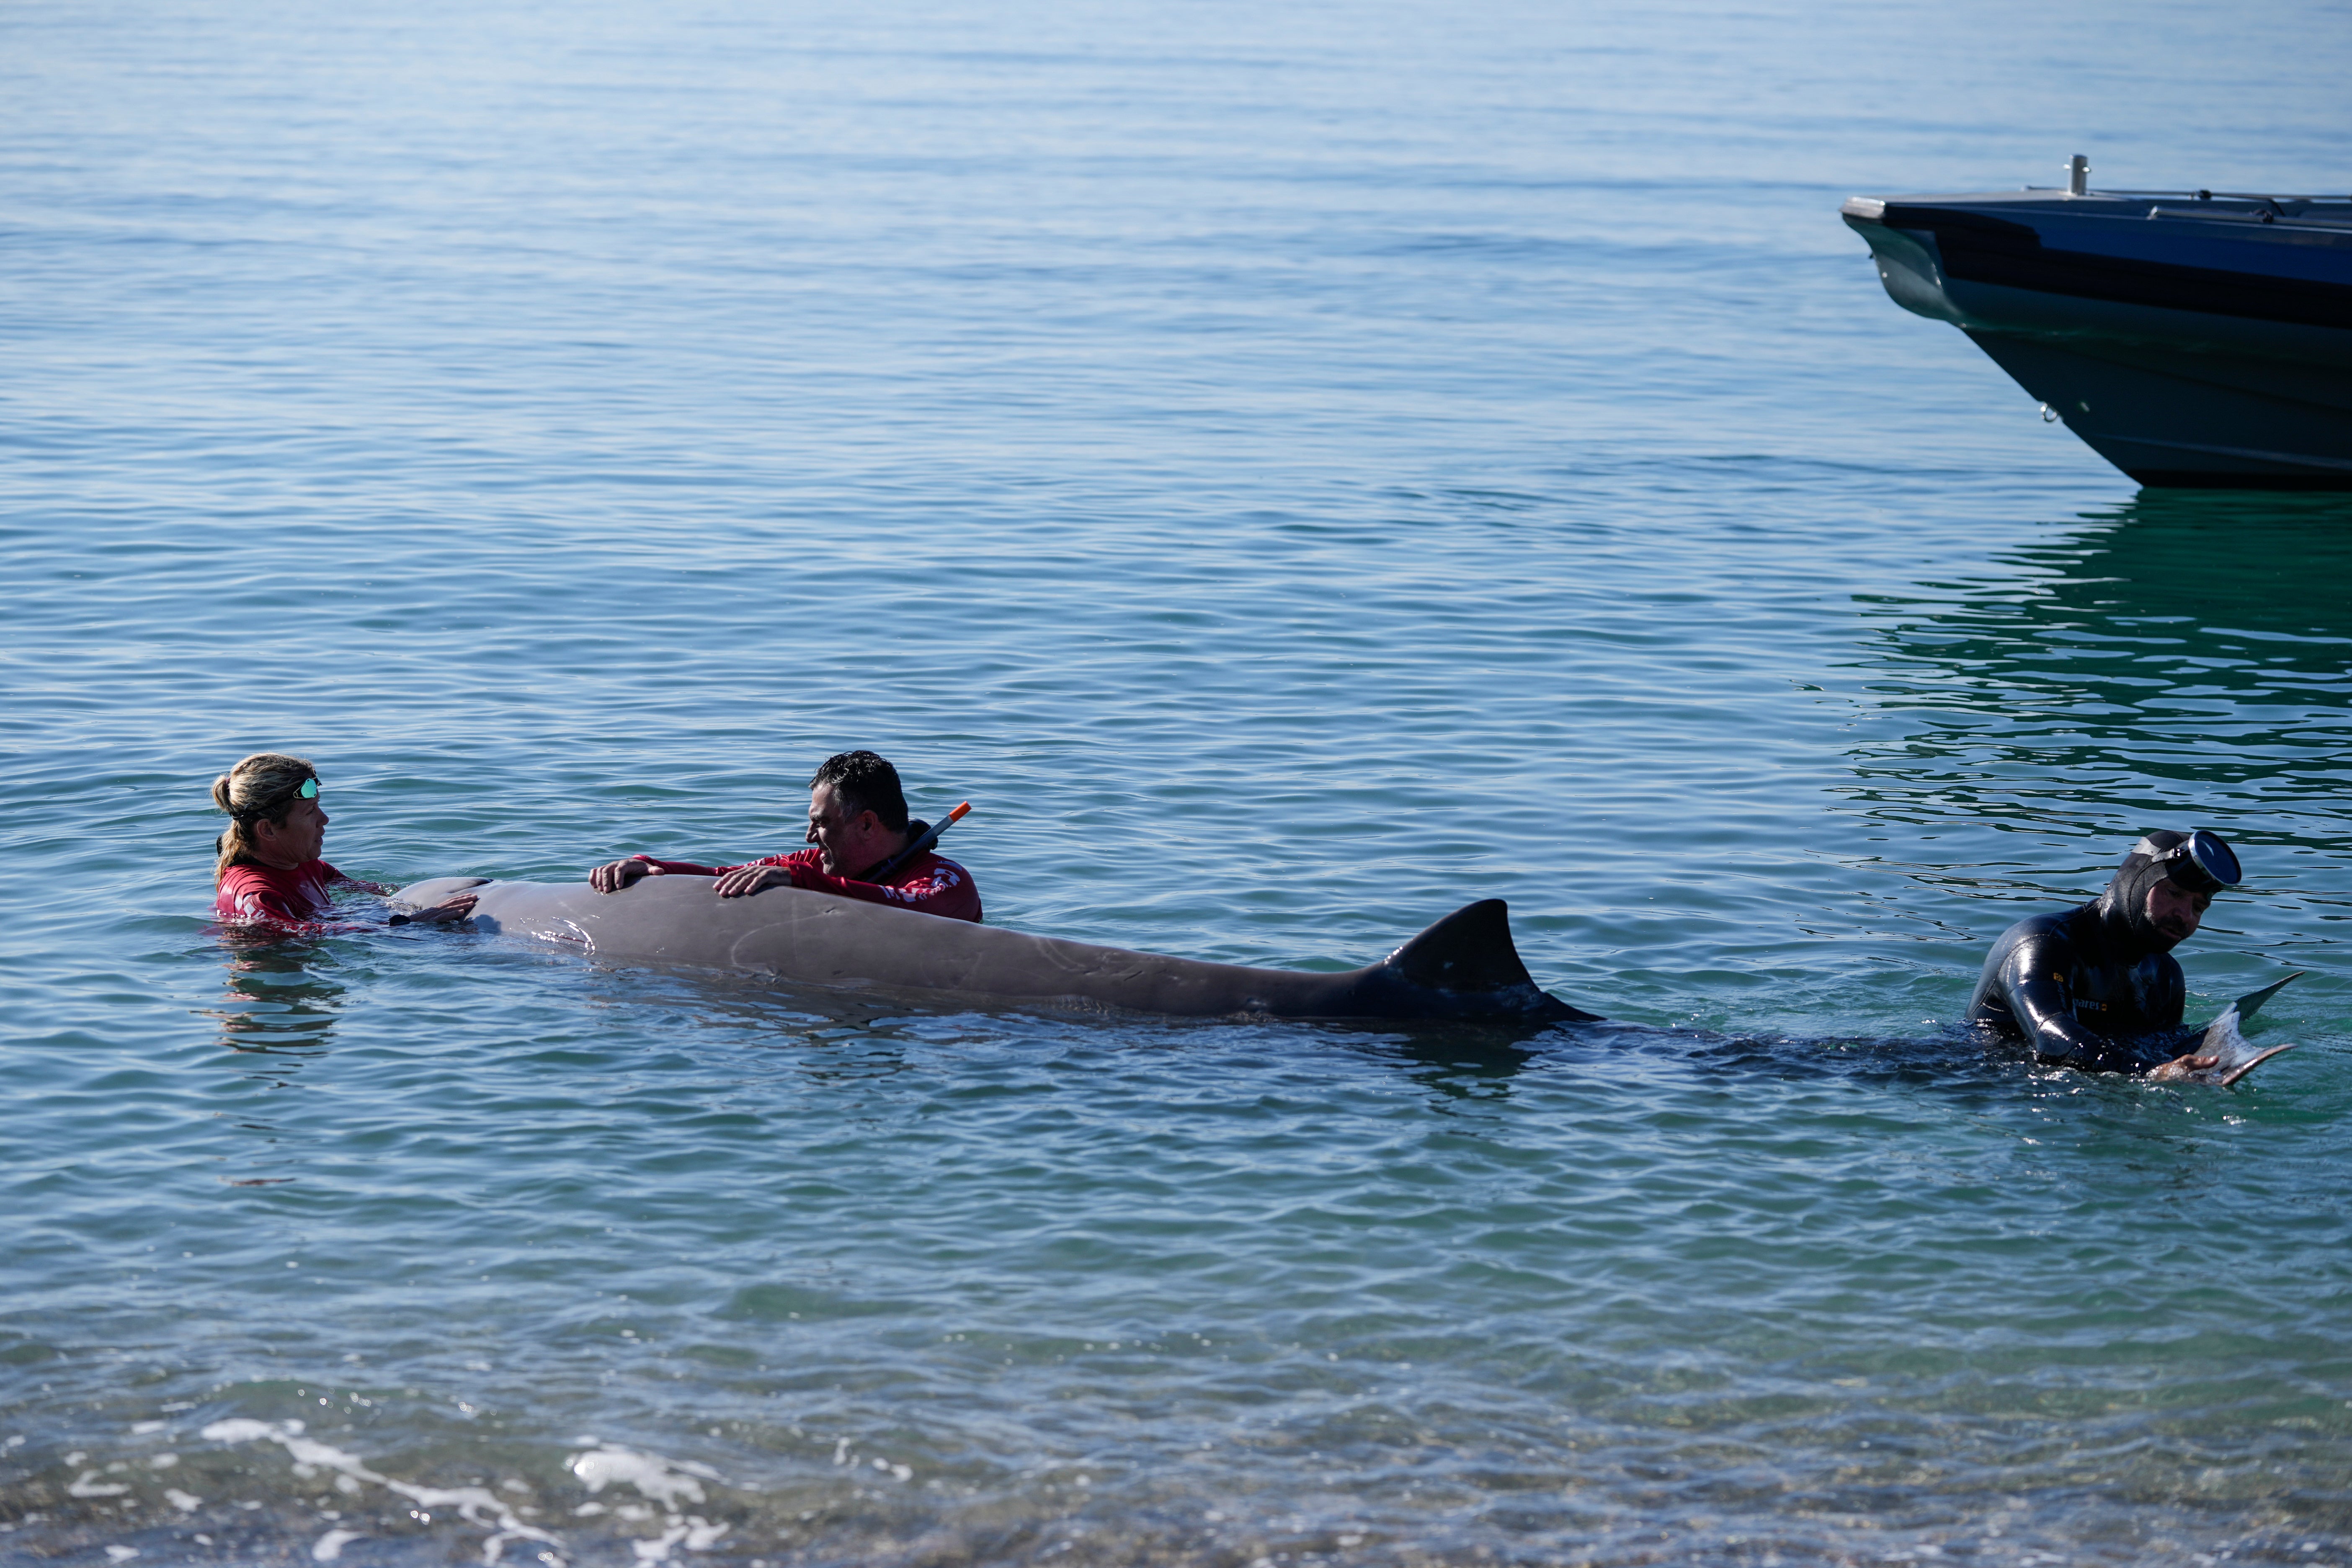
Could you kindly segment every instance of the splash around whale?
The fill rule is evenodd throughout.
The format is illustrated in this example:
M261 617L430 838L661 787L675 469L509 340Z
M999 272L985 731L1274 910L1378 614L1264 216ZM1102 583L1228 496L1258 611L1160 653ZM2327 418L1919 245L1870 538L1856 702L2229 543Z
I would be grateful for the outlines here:
M600 894L587 886L446 877L413 884L395 894L395 902L415 908L472 891L475 929L565 947L606 962L690 966L759 973L798 984L884 993L935 1004L1104 1007L1178 1016L1259 1016L1292 1018L1461 1021L1535 1024L1599 1021L1536 986L1513 945L1504 900L1482 900L1445 916L1378 963L1349 972L1316 973L1215 963L1048 938L786 887L722 900L709 878L673 875L646 878L616 893Z

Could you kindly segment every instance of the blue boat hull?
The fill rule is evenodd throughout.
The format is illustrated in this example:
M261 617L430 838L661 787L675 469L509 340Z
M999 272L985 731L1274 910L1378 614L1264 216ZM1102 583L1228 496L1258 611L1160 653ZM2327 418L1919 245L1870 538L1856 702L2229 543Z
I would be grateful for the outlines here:
M1997 195L1850 199L1841 215L1869 244L1887 293L1906 310L1958 326L2053 416L2122 471L2147 486L2352 489L2352 201L2032 191Z

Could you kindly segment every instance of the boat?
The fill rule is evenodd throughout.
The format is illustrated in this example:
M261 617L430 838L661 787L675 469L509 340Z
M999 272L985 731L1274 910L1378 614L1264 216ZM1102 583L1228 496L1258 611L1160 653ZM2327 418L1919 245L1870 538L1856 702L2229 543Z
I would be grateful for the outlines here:
M1866 240L1887 293L1907 310L1958 326L2072 433L2138 483L2149 487L2352 489L2352 198L2090 189L2087 160L2075 156L2066 187L1949 195L1853 196L1842 205L1843 219Z

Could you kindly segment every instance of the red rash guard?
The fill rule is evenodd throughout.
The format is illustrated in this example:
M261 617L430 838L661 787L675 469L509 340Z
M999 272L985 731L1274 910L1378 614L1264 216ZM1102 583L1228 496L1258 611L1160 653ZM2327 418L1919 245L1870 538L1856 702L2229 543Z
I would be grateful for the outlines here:
M320 858L313 858L291 869L278 869L247 862L232 865L220 879L215 903L216 915L227 921L270 921L292 925L312 921L329 909L329 888L339 883L363 887Z
M908 909L939 916L978 922L982 921L982 900L970 872L957 863L928 851L896 868L885 884L828 875L820 868L821 850L810 847L731 867L718 868L636 855L659 873L716 877L730 871L773 866L789 871L793 887Z

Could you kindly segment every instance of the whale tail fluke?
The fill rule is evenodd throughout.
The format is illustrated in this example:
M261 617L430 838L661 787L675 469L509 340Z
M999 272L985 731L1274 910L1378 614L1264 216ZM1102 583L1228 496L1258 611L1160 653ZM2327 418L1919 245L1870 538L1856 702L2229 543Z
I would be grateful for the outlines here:
M2205 1029L2190 1047L2190 1053L2216 1058L2213 1067L2185 1075L2185 1080L2231 1087L2268 1058L2294 1047L2290 1042L2264 1049L2248 1041L2241 1031L2243 1022L2253 1016L2267 1000L2305 972L2294 972L2264 988L2240 997Z
M1469 904L1435 922L1392 952L1375 971L1386 980L1420 993L1433 993L1431 1011L1451 1016L1568 1021L1597 1021L1597 1016L1566 1005L1537 986L1517 953L1511 936L1505 900L1488 899Z
M2267 1000L2290 983L2302 977L2303 972L2295 972L2267 986L2239 998L2234 1005L2234 1009L2241 1020L2251 1018Z

